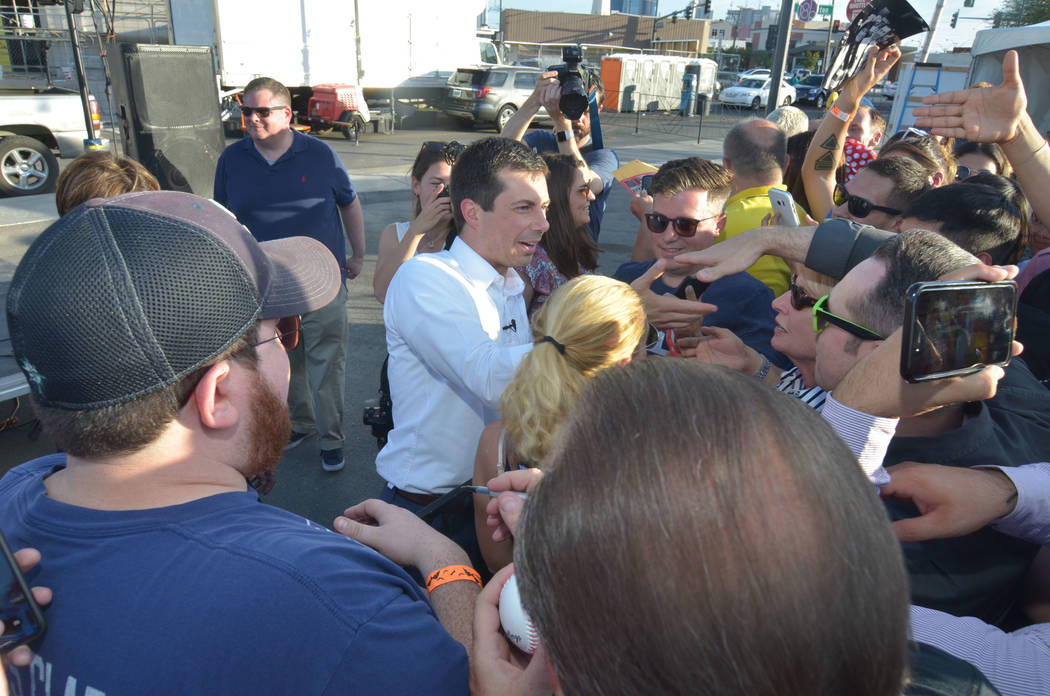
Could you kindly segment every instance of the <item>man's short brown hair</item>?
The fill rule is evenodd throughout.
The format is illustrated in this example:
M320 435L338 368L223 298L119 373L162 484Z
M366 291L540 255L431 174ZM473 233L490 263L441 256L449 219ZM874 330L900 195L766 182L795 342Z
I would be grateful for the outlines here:
M730 186L733 180L733 173L721 165L710 160L697 157L670 160L664 163L655 174L649 189L650 194L654 196L658 194L670 197L682 192L692 190L708 191L708 209L714 213L720 213L730 193Z
M245 94L257 91L264 90L270 91L277 101L281 102L281 105L287 106L291 106L291 96L289 90L283 84L276 80L268 77L259 77L252 80L245 86L244 91Z
M43 430L59 449L73 456L89 459L95 459L134 453L157 439L163 430L186 404L206 371L222 360L232 360L255 369L258 359L253 343L258 330L256 324L217 358L175 383L131 401L93 409L76 410L43 405L30 395L31 407Z

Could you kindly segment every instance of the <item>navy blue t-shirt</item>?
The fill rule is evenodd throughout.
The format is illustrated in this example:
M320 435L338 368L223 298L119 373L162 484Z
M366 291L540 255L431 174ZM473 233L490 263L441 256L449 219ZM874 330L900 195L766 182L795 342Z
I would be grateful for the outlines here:
M357 197L344 165L331 147L319 139L293 131L294 138L291 148L271 165L264 159L248 136L226 148L218 160L214 186L214 199L229 209L251 232L258 241L266 241L294 236L308 236L322 242L333 254L341 266L345 265L346 241L339 209L352 203Z
M765 356L774 364L784 369L791 367L791 361L770 346L775 324L775 313L771 306L774 296L768 286L746 273L738 273L723 277L713 282L703 294L701 301L718 306L718 310L704 318L704 325L729 329L747 345ZM646 261L625 263L618 268L613 277L629 284L640 277L655 263L656 259ZM662 277L656 279L650 287L655 294L669 294L676 290L663 283Z
M615 151L605 148L594 150L587 147L581 148L581 153L588 167L600 177L603 183L603 190L590 205L590 218L588 228L594 240L598 239L608 197L612 189L614 178L613 172L619 167L619 161ZM558 153L557 141L553 133L545 130L532 130L524 136L523 142L539 154Z
M401 568L371 549L284 510L260 502L255 492L222 493L168 507L134 510L94 510L60 502L46 495L44 478L67 462L64 454L53 454L14 468L0 480L0 526L13 548L36 547L45 558L29 576L30 582L52 588L55 599L44 611L48 630L33 647L36 654L32 667L7 669L14 694L297 694L437 694L457 696L468 692L467 652L441 627L424 592Z

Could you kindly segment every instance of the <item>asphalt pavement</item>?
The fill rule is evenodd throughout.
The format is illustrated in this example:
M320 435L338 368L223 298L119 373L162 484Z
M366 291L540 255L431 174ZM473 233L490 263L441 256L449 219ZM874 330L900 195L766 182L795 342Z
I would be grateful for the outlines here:
M380 366L386 354L381 306L372 295L372 277L381 229L393 221L410 219L413 210L407 172L422 142L431 140L468 142L495 134L495 130L462 130L439 118L419 121L389 135L368 134L356 145L337 134L323 136L343 160L359 193L366 225L367 258L362 274L350 284L347 312L350 328L346 390L345 437L346 468L338 473L321 471L317 441L313 436L286 454L278 468L277 486L264 501L297 513L326 526L349 505L379 494L384 484L373 468L377 444L360 419L364 402L377 395ZM704 118L701 143L697 144L699 119L667 115L603 114L605 146L616 150L622 163L637 159L657 165L669 159L694 155L720 160L722 136L736 121L754 116L750 111L729 111ZM4 289L28 244L56 217L52 195L0 199L0 284ZM609 273L629 258L639 225L628 209L630 194L616 182L608 200L599 243L602 252L599 271ZM55 451L53 445L32 429L25 405L20 405L19 423L4 425L17 404L10 400L0 404L0 473L34 456Z

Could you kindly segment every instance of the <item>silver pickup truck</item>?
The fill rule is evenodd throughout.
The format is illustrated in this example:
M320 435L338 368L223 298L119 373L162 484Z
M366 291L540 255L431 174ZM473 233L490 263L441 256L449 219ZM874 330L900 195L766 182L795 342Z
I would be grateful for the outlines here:
M87 135L80 96L77 92L56 88L43 90L0 90L0 196L16 196L54 192L59 170L55 150L63 157L74 157L84 151L83 141ZM101 121L97 102L91 97L92 138L101 137Z

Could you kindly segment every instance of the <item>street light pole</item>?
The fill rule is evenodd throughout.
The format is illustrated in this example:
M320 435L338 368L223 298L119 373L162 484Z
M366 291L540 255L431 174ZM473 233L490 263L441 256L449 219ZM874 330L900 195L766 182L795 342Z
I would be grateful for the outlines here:
M782 0L778 26L778 33L775 54L770 76L771 83L767 103L767 109L772 110L779 106L779 98L780 86L786 64L792 19L792 13L794 5L794 0Z
M822 63L823 72L826 74L828 72L831 55L831 48L833 32L833 27L834 23L833 19L834 13L834 0L830 0L831 6L831 10L827 17L828 21L828 25L826 45Z
M94 129L92 121L86 77L80 52L79 39L72 13L70 1L66 0L64 4L68 27L71 39L71 44L81 99L86 128L85 149L89 146L88 141L94 140Z

